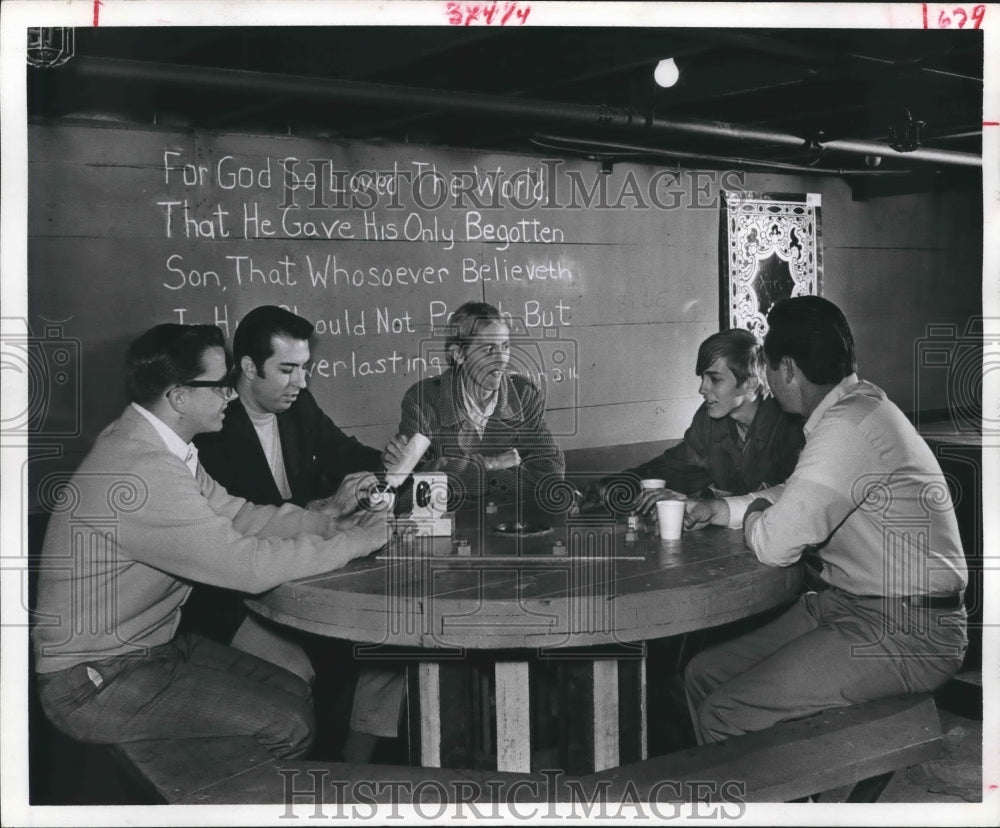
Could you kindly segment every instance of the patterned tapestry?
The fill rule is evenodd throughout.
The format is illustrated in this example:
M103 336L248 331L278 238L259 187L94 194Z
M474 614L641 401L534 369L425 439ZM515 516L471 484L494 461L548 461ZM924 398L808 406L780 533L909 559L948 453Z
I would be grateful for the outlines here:
M767 329L766 314L775 301L783 297L822 293L822 243L820 229L820 194L775 194L740 192L726 192L723 206L721 252L720 329L747 328L762 340Z

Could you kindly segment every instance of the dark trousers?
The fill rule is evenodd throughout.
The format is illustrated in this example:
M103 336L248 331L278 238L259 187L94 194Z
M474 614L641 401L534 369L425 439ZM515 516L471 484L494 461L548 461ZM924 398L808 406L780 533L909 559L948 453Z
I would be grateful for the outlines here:
M118 743L149 739L249 736L278 757L296 757L307 751L313 737L313 716L311 692L307 684L294 675L263 660L196 635L186 634L144 653L79 664L62 671L38 674L39 694L45 714L62 731L81 742Z

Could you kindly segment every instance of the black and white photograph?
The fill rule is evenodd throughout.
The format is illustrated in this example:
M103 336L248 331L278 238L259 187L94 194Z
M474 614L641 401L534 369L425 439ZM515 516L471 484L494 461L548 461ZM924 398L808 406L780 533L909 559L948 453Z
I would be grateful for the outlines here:
M1000 436L1000 8L997 4L237 0L11 0L0 9L2 112L2 796L5 825L507 824L621 823L991 825L1000 821L998 579Z

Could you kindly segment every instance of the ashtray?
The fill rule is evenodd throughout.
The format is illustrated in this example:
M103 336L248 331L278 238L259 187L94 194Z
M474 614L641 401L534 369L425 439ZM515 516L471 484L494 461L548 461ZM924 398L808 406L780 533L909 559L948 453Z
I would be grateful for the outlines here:
M552 527L541 523L519 522L504 522L490 527L493 533L498 535L524 537L545 535L552 532Z

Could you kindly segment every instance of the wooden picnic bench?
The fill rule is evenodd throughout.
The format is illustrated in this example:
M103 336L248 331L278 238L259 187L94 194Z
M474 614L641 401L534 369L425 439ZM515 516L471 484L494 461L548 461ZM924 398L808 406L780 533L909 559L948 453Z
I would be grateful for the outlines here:
M569 776L554 770L528 774L481 770L350 764L274 758L249 738L142 741L117 745L116 756L158 802L174 804L306 804L316 806L358 803L405 804L419 801L467 803L592 801L675 802L788 802L853 784L847 802L874 802L895 771L940 757L943 736L932 696L911 694L835 709L772 728L582 776Z

